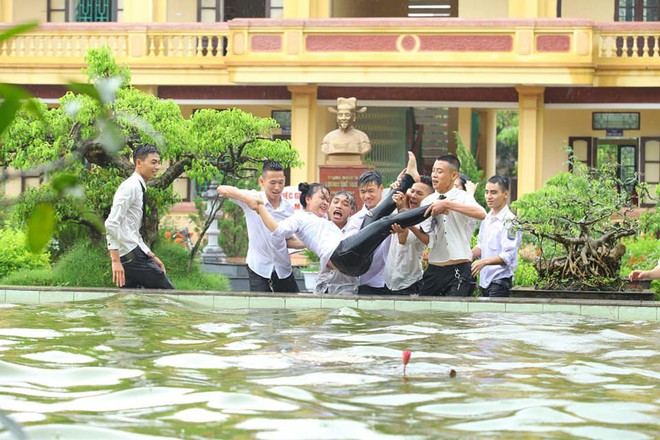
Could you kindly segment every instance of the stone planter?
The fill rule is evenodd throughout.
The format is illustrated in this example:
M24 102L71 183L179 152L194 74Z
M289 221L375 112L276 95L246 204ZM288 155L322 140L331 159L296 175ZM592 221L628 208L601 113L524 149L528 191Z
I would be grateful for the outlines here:
M313 292L317 282L318 274L318 270L300 270L301 274L302 274L304 279L305 289L310 292Z
M511 297L522 298L546 298L575 299L617 300L654 301L654 292L650 290L605 291L582 291L560 290L544 290L536 289L531 286L514 286L511 291Z

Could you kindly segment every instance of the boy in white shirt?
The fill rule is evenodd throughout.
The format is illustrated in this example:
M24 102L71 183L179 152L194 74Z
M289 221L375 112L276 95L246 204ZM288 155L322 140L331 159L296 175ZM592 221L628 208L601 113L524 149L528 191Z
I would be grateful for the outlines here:
M472 250L473 257L477 259L471 265L473 277L480 273L479 286L484 297L508 297L513 284L513 275L517 265L518 250L521 239L521 233L512 230L512 220L516 217L509 209L507 203L509 196L509 179L503 176L495 175L490 178L486 184L485 193L486 202L490 209L485 219L481 224L477 244Z
M265 292L286 292L295 293L299 291L291 263L286 240L282 238L272 237L270 232L264 225L261 219L255 210L257 204L256 200L260 200L275 219L279 221L289 217L294 214L294 206L281 196L285 185L285 177L282 165L276 161L269 160L264 163L261 176L258 181L263 191L238 189L232 186L222 185L217 188L218 195L229 198L243 209L246 219L249 241L246 259L249 279L250 291Z
M422 229L428 237L429 243L428 267L423 276L423 285L421 295L458 296L468 296L470 292L471 262L472 256L468 231L469 219L483 220L486 215L484 208L479 205L470 193L454 188L454 183L459 174L460 162L455 156L447 154L436 158L431 175L434 188L436 192L425 199L422 205L429 205L426 212L433 216L422 223Z

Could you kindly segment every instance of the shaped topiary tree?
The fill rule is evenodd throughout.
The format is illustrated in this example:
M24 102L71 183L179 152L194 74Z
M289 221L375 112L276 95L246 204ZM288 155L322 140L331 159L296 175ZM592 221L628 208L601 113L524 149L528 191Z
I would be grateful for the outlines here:
M525 195L513 204L513 209L517 211L516 227L534 238L540 254L535 263L539 276L536 287L544 289L587 290L621 290L623 283L619 275L625 248L620 239L637 233L637 220L630 215L636 207L633 196L629 191L632 182L624 182L618 177L616 164L609 164L596 169L591 169L572 157L572 171L559 174L550 179L542 189Z

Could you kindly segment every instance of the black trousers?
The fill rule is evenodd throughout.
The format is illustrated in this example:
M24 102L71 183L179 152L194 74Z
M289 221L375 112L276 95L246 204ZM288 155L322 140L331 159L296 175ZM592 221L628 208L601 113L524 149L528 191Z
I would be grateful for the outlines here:
M280 293L284 292L291 293L298 293L299 289L295 279L295 275L293 271L289 276L283 279L280 279L274 270L270 278L265 278L256 273L248 265L247 269L248 271L249 283L251 292L276 292Z
M488 287L482 290L482 297L509 297L512 286L512 277L508 277L506 278L496 279L491 282Z
M470 296L475 286L470 282L471 278L471 262L466 262L453 265L443 266L429 265L423 276L422 285L421 296Z
M412 177L406 174L403 179L398 189L388 191L381 201L371 212L371 216L365 217L360 230L355 234L342 240L331 256L330 261L342 273L352 276L360 276L367 272L371 265L374 253L378 247L391 233L391 226L396 223L404 228L418 224L427 218L426 214L427 206L391 215L397 205L391 198L395 191L405 192L413 185L414 181Z
M173 289L175 288L167 276L154 260L148 256L138 247L120 258L121 262L125 272L125 283L123 288L135 288L140 287L154 289Z

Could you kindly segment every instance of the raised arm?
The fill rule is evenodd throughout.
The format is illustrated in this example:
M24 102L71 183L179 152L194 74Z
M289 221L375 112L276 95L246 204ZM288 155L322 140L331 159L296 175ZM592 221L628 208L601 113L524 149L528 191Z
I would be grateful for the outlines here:
M255 210L259 202L253 195L248 192L244 191L232 186L226 185L220 185L217 189L217 193L222 197L242 202L247 205L251 209Z

